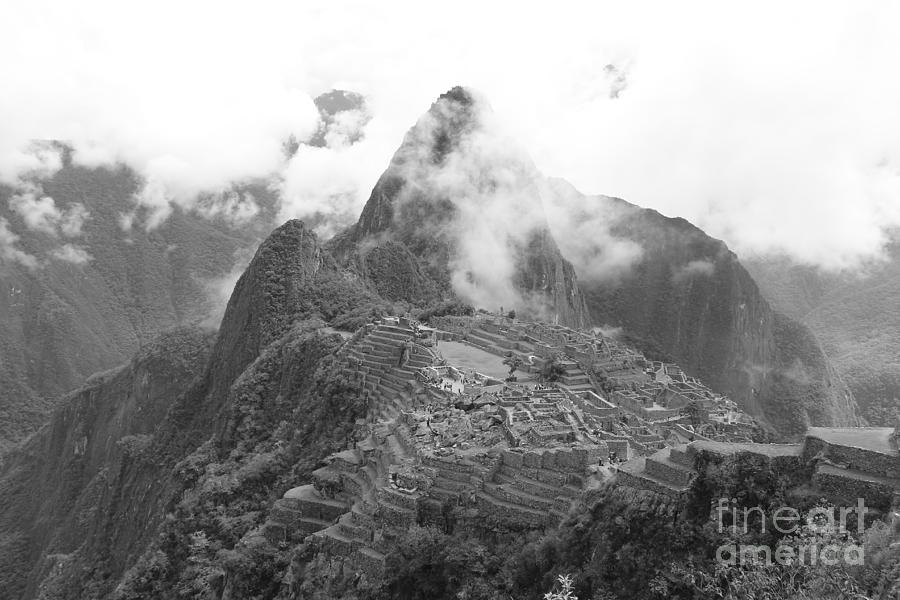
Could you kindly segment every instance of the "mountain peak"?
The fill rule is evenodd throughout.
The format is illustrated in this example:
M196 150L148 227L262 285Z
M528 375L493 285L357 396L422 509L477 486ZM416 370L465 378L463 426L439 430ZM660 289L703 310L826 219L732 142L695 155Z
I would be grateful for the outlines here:
M477 94L472 90L463 86L457 85L439 96L439 100L448 100L464 104L474 104Z
M488 103L477 93L458 85L440 96L409 131L374 189L356 225L330 243L338 259L369 278L380 292L410 290L396 300L435 302L456 296L480 308L514 307L522 314L531 313L576 326L587 322L583 300L574 285L574 271L561 255L549 230L536 182L538 174L531 160L495 126ZM398 278L413 284L397 286Z
M480 115L490 108L480 95L467 88L456 86L438 97L428 110L409 131L392 160L392 165L414 164L423 161L435 165L441 165L450 154L459 149L460 143L466 135L475 131L484 123Z

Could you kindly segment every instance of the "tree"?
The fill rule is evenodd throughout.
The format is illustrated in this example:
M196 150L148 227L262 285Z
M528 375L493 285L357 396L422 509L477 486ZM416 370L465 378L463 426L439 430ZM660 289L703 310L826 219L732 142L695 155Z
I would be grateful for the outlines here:
M681 409L680 415L689 417L691 424L695 426L704 422L706 413L701 404L696 400L691 400L686 406Z
M510 366L509 377L512 377L515 371L521 367L524 361L518 355L510 354L503 360L503 364Z
M565 373L565 369L557 358L555 357L545 362L540 375L542 381L547 382L554 382L559 380Z

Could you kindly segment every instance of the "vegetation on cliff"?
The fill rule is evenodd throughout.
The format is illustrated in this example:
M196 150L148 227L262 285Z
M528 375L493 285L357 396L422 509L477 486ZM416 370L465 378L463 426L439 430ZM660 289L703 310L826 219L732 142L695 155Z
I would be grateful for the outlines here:
M814 332L835 368L851 390L860 407L861 414L869 424L892 426L900 412L900 318L896 305L900 290L900 245L895 240L884 249L887 260L866 266L862 273L854 272L830 273L811 266L793 264L788 258L747 260L747 266L774 307L801 321Z

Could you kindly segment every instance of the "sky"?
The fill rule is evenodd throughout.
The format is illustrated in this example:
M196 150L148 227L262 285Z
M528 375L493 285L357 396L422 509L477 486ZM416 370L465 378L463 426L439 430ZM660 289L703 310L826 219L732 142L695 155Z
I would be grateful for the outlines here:
M472 87L487 98L505 129L525 148L544 175L565 178L583 193L609 195L690 220L743 256L780 255L828 269L855 269L880 257L890 229L900 226L900 38L896 34L900 5L892 2L555 2L550 3L426 2L122 2L7 0L0 5L4 34L0 39L0 181L22 188L20 206L54 218L34 221L61 227L73 218L28 189L28 174L59 168L53 154L32 145L34 139L62 139L73 145L77 163L93 166L126 162L142 175L147 185L136 200L154 209L159 223L173 205L194 206L198 194L226 192L234 181L271 177L283 195L281 217L357 213L407 130L440 94L457 84ZM319 125L313 97L335 87L364 93L369 113L361 142L337 139L324 148L304 147L289 161L282 151L286 138L308 139ZM229 196L227 210L239 215L255 213ZM4 226L0 236L17 235Z

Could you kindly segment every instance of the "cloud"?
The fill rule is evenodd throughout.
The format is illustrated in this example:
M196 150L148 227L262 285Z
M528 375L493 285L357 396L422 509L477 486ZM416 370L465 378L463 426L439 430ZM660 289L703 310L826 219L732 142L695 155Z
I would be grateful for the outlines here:
M483 98L470 98L463 90L454 90L434 105L405 136L403 144L391 163L389 177L402 177L406 183L400 188L393 212L402 236L411 236L410 244L449 249L448 263L453 290L465 301L479 308L513 309L523 315L549 316L547 300L542 294L522 292L523 271L535 248L544 248L549 232L540 185L541 178L528 155L509 136ZM444 260L439 249L433 260Z
M87 251L80 247L72 244L64 244L64 245L54 250L51 254L53 258L78 265L82 265L87 263L93 258Z
M33 256L17 248L16 245L20 237L9 229L9 222L4 218L0 216L0 258L3 262L10 263L18 263L30 269L34 269L38 267L38 260Z
M712 275L715 271L715 265L712 261L706 260L693 260L677 269L673 274L672 278L674 283L681 283L697 276L707 277Z
M355 222L372 186L387 165L387 161L380 149L368 144L354 144L349 146L325 147L301 146L288 163L276 188L280 193L282 200L279 213L279 220L284 221L291 218L302 218L314 225L319 235L326 237Z
M616 99L626 89L628 84L626 71L613 64L607 64L604 68L605 75L609 83L609 97L612 99Z
M39 231L56 237L61 234L66 237L77 237L81 235L82 226L90 214L81 203L73 203L63 211L58 208L53 198L44 195L40 186L29 182L22 182L20 186L21 192L10 196L9 205L12 210L21 216L27 228L34 231Z
M60 169L62 165L61 149L51 143L32 140L16 140L11 143L0 142L0 182L19 184L23 177L32 178L48 177Z
M201 322L202 326L213 329L218 328L223 318L229 300L237 282L252 260L254 252L249 248L235 250L233 265L229 272L220 276L201 280L198 282L206 294L207 315Z
M160 5L131 11L114 3L88 1L80 8L42 1L5 3L0 15L11 31L0 42L4 57L0 72L5 91L0 101L0 113L17 116L0 123L0 177L10 184L38 162L29 145L34 138L63 140L74 147L73 162L87 166L129 164L146 180L146 187L135 199L151 208L150 228L167 216L170 204L192 205L199 193L222 193L234 182L269 176L284 165L283 143L291 134L301 139L314 133L319 117L310 97L279 58L288 48L273 46L255 25L242 25L240 15L211 6Z
M559 179L546 179L541 182L542 192L549 224L564 256L572 262L581 280L591 282L612 282L625 275L642 260L644 251L637 242L614 235L612 229L624 214L625 209L617 208L616 204L601 198L593 198L579 193L571 184Z
M208 195L199 199L194 209L198 213L207 218L221 218L233 226L238 226L246 223L259 214L260 209L253 195L248 192L241 193L231 190L220 194Z
M619 337L624 331L622 327L616 326L612 326L607 324L607 325L593 327L592 331L596 334L602 335L603 337L615 339Z
M513 27L508 6L461 0L450 9L405 0L377 6L353 1L266 2L250 11L243 4L161 2L139 7L89 0L76 4L13 0L0 9L7 32L0 41L1 114L16 116L0 122L0 179L10 183L33 168L50 170L59 163L50 150L28 150L32 139L65 139L74 144L76 163L95 165L127 162L148 182L138 201L150 206L156 223L173 203L192 205L200 192L222 193L235 181L277 174L285 195L282 216L318 214L339 224L359 209L408 127L439 93L459 83L482 91L543 173L564 178L588 194L606 194L689 219L741 253L784 253L799 261L835 269L852 268L881 254L890 230L900 225L900 112L900 80L894 76L900 48L893 24L900 21L900 5L874 2L758 2L746 5L716 2L562 2L517 7ZM285 162L281 146L293 134L298 141L318 131L319 116L311 98L335 86L364 93L371 118L363 139L351 144L341 128L333 129L328 151L299 153Z

